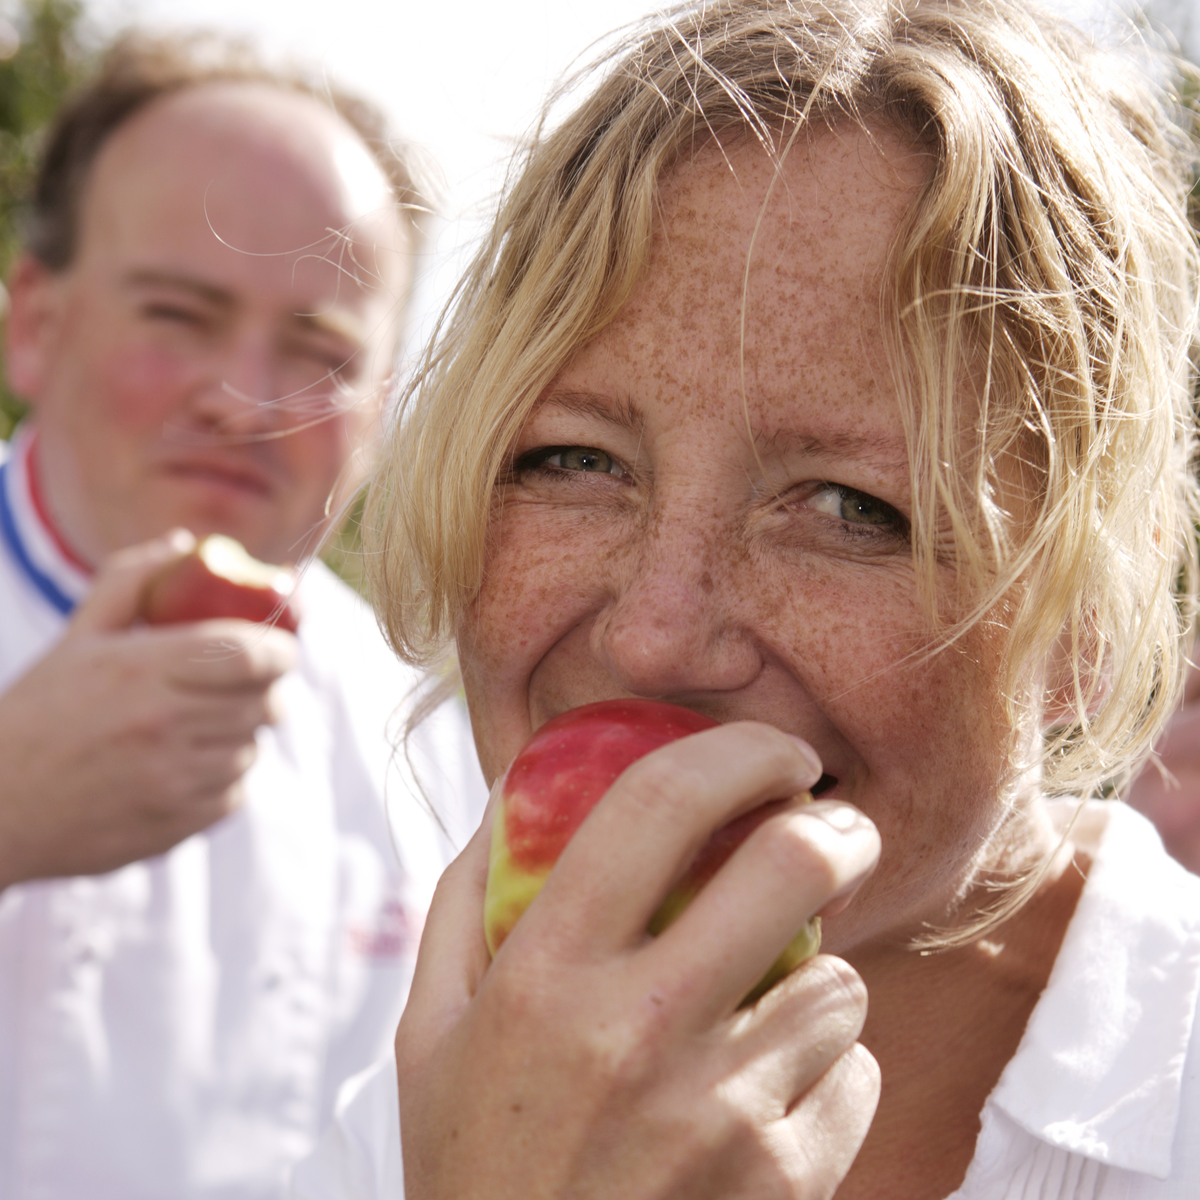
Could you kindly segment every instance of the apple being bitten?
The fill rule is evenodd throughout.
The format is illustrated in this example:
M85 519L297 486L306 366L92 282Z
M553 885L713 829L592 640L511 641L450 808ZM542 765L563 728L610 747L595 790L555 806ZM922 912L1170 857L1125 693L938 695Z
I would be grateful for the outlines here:
M270 623L295 634L299 618L291 600L296 578L291 570L254 559L234 538L211 534L200 541L192 552L172 563L150 581L142 596L141 615L149 625L184 623L217 618L231 618Z
M668 703L631 699L588 704L564 713L543 725L515 758L506 772L494 820L484 909L485 937L493 956L546 881L557 858L594 805L631 763L664 744L715 726L716 721ZM776 809L769 804L749 812L718 831L701 850L653 917L648 931L655 936L665 930L754 828ZM802 928L743 1003L750 1003L820 948L820 921L815 917Z

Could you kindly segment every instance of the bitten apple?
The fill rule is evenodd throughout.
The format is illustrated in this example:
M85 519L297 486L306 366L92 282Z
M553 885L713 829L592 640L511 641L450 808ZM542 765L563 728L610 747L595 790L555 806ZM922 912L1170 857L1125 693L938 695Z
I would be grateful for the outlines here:
M593 703L569 711L544 724L513 760L503 780L500 804L495 812L484 909L485 937L493 955L545 883L555 862L592 807L630 764L649 752L676 739L713 727L717 723L692 711L661 702L631 699ZM735 820L713 835L665 900L648 927L655 936L667 928L753 829L774 810L767 804ZM815 917L804 926L744 1001L751 1002L820 948L820 921Z
M235 618L258 622L268 622L295 634L298 627L298 615L291 602L295 581L293 572L285 568L264 563L254 558L234 539L220 535L209 535L201 540L192 552L172 563L150 581L142 597L141 613L147 623L155 625L181 623L217 618Z

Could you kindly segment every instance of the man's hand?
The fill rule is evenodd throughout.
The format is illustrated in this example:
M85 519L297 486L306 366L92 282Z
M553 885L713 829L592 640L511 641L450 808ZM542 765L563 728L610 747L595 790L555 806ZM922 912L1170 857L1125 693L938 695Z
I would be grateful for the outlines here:
M141 594L150 576L189 550L190 535L176 534L114 555L99 573L92 594L77 612L64 639L0 697L0 761L5 765L0 791L0 888L27 879L103 872L165 850L231 812L241 800L241 778L254 760L256 728L274 721L270 688L295 660L295 642L290 634L238 621L214 621L170 627L135 626Z

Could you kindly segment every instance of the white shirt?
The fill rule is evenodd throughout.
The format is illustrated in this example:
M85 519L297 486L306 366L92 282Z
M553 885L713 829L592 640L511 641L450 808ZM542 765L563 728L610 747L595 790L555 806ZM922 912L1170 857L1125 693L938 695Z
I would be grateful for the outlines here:
M983 1108L975 1153L961 1186L946 1200L1200 1200L1200 1032L1194 1024L1200 985L1200 881L1167 856L1150 822L1119 802L1087 805L1075 832L1093 853L1093 864L1048 983L1031 1016L1022 1041ZM315 1154L297 1168L292 1185L293 1200L396 1200L404 1195L395 1064L386 1061L346 1085L335 1126L326 1132ZM1064 821L1075 806L1058 803L1051 810Z
M456 844L464 841L486 797L462 704L446 704L399 754L392 714L419 680L388 651L366 606L318 563L302 576L299 665L280 682L284 721L260 733L243 809L168 853L101 876L32 882L0 892L0 1200L208 1200L277 1197L291 1163L306 1153L331 1116L340 1083L389 1052L432 888ZM17 441L0 477L0 689L8 686L61 636L72 604L86 593L89 578L70 564L36 509L29 485L25 443ZM425 796L436 806L450 836L431 818Z
M1073 836L1085 845L1095 845L1092 867L1045 990L1034 1010L1021 1042L984 1107L975 1155L961 1187L949 1200L1197 1200L1200 1196L1200 1032L1194 1023L1200 990L1200 878L1190 874L1166 854L1152 824L1122 803L1088 805Z

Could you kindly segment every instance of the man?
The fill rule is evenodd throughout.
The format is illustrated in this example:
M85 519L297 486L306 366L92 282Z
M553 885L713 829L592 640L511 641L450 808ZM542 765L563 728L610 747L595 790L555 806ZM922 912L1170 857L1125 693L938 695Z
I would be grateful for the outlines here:
M362 475L362 452L380 415L413 248L412 190L363 106L328 102L211 46L125 40L52 132L35 199L28 252L12 272L7 362L12 386L32 406L0 472L0 1025L0 1197L273 1196L329 1115L339 1083L386 1052L409 980L424 909L454 833L468 820L454 799L480 787L465 725L449 712L396 756L385 720L417 680L397 667L364 605L309 556ZM259 559L300 566L300 635L231 620L152 629L138 620L147 580L212 531L236 536Z

